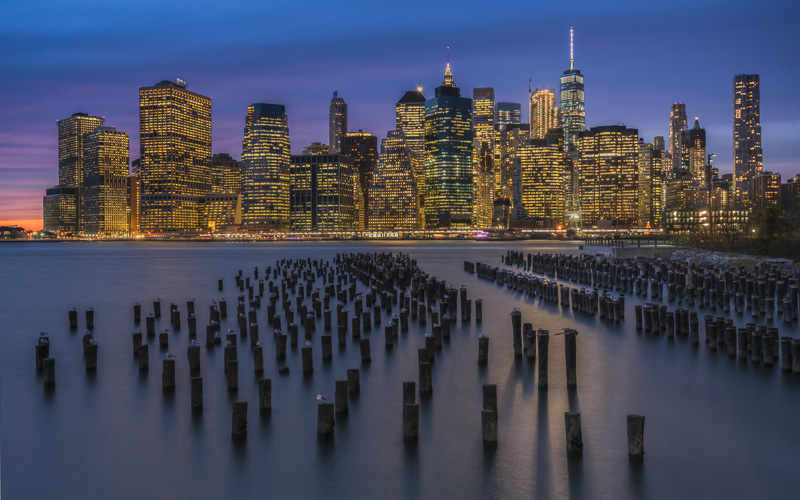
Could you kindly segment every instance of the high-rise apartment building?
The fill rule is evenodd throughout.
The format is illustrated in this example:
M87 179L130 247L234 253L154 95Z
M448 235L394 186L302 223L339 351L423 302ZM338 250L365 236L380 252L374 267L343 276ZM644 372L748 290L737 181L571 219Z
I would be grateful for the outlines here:
M332 154L331 149L329 145L318 142L313 142L309 145L303 147L302 151L302 155L328 155Z
M290 209L291 229L301 231L349 231L354 229L354 175L351 158L341 155L312 154L312 155L291 156L290 175Z
M402 132L397 130L387 132L387 137L382 141L381 150L375 172L371 180L368 192L370 193L369 213L370 231L414 230L418 228L417 191L415 179L412 167L412 157L407 146Z
M638 130L617 125L594 127L580 134L578 147L579 155L579 200L583 226L588 226L609 224L619 227L630 227L636 225L638 216L637 209L638 185L637 168L638 146Z
M672 156L672 173L678 172L681 168L681 161L682 155L681 144L681 133L687 129L687 122L685 104L676 102L671 105L669 124L669 151Z
M496 110L497 124L501 125L510 124L521 124L521 104L512 102L498 102L496 106Z
M522 200L527 218L540 220L538 226L555 228L563 224L566 208L565 204L567 183L566 177L570 171L568 167L568 159L564 149L564 135L562 129L554 128L543 137L530 140L528 144L519 148L518 154L521 166L521 188Z
M93 132L96 128L104 125L104 117L90 116L86 113L79 112L66 119L58 120L58 166L59 186L65 188L71 188L75 189L76 224L75 231L80 232L82 228L81 204L83 175L84 136L88 133ZM66 202L65 209L71 204ZM71 220L72 216L67 218Z
M412 169L414 176L416 191L417 223L419 227L424 227L424 202L425 168L424 154L425 146L425 98L422 92L422 88L418 87L415 91L407 91L396 104L396 130L400 131L403 135L406 147L411 155Z
M290 215L289 198L290 194L289 175L291 155L288 122L284 106L278 104L256 103L249 106L245 124L241 167L242 189L242 221L243 229L258 230L276 230L289 228Z
M558 109L555 104L555 91L543 88L535 90L531 97L530 107L531 127L531 139L538 139L544 138L548 131L558 127Z
M69 187L56 186L51 188L46 189L46 194L43 198L43 230L47 231L60 235L72 235L77 233L77 188Z
M565 134L565 149L577 144L578 134L585 130L585 109L584 86L584 77L580 71L574 67L573 34L574 29L570 28L570 68L564 72L560 78L560 100L561 104L560 117L560 122Z
M511 201L512 219L516 220L526 218L522 204L521 179L518 150L528 142L530 129L529 124L506 124L499 132L499 139L496 150L495 181L495 194L497 198L507 198ZM515 181L515 172L516 178L519 182Z
M332 99L329 108L329 141L332 154L338 154L340 150L342 138L348 133L348 110L347 105L343 98L338 97L338 92L334 90Z
M706 131L700 127L698 117L696 117L692 129L682 131L680 134L681 168L689 171L692 176L693 180L697 182L699 188L707 188L707 179L706 138Z
M772 206L780 206L781 198L781 173L762 172L753 179L753 194L752 198L754 202L754 215L762 214L766 209Z
M473 147L476 154L480 152L481 144L486 143L490 151L494 150L495 106L495 102L494 89L490 87L485 88L473 88L472 112L474 140Z
M368 218L370 198L369 187L378 159L378 150L377 137L370 133L360 131L348 133L341 139L340 154L350 157L356 181L360 189L361 196L356 205L356 230L365 230L370 228Z
M460 90L454 83L449 63L447 63L443 84L435 89L435 97L425 102L425 228L453 228L464 229L471 227L472 205L472 99L461 97Z
M477 155L474 176L473 208L472 221L473 227L482 229L491 228L493 224L495 193L495 181L493 164L494 162L494 155L490 147L488 142L484 141L480 143Z
M212 192L223 193L230 193L239 194L241 191L242 178L241 177L241 163L233 158L227 153L217 153L212 156L211 161Z
M128 210L129 146L129 138L127 133L117 131L115 127L99 126L94 131L84 135L83 144L84 148L83 159L81 210L83 219L82 232L88 235L121 235L129 233Z
M733 178L735 195L738 205L748 208L754 206L753 191L753 180L763 171L763 162L760 117L760 82L758 74L739 74L734 77L733 116Z
M653 144L645 143L640 137L638 148L638 227L643 228L657 228L661 226L663 208L664 192L663 170L664 166L664 151Z
M127 192L128 198L127 200L129 235L137 235L141 233L140 218L141 192L141 185L139 176L132 173L128 178L127 186L128 190Z
M150 87L139 87L140 138L140 174L142 186L141 209L141 225L143 231L153 232L193 230L199 228L199 198L211 190L211 98L189 91L186 83L180 80L173 81L162 81Z

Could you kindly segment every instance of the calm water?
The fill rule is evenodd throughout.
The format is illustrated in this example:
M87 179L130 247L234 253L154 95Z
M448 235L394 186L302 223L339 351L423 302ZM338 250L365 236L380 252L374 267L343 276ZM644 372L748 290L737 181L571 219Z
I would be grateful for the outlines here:
M578 252L573 243L416 242L412 243L296 243L262 244L142 243L0 244L2 330L0 412L3 498L383 498L791 498L798 473L800 377L738 361L678 339L638 334L633 325L635 298L628 297L625 323L618 327L530 299L463 272L463 259L499 264L504 250ZM246 274L285 258L331 258L339 251L398 251L410 253L428 273L455 285L467 284L470 298L484 298L484 322L457 325L434 362L434 396L421 400L419 444L407 447L402 440L402 380L417 380L417 348L424 346L423 333L414 321L392 351L383 350L383 327L372 329L372 364L362 366L357 343L338 350L334 336L334 359L323 363L315 333L313 377L302 377L299 350L287 349L288 376L278 375L272 340L266 333L266 306L259 311L266 377L273 378L272 415L258 415L257 379L246 339L241 339L239 391L229 395L222 367L223 349L200 347L205 406L200 416L190 411L186 301L196 297L201 344L210 301L225 296L235 312L234 274L241 268ZM150 372L141 376L131 351L132 305L139 301L145 316L158 296L165 312L172 301L180 306L184 330L171 332L169 351L177 354L177 391L165 395L161 389L161 363L166 351L150 338ZM550 389L538 391L534 365L512 355L510 308L521 308L524 322L555 332L567 327L578 329L578 389L566 389L562 336L550 338ZM361 394L350 402L350 416L337 420L333 442L316 441L316 393L334 395L334 380L346 378L346 369L361 367ZM480 434L481 386L484 382L498 384L498 447L485 451ZM58 380L54 391L46 391L33 363L38 331L49 331ZM632 467L627 460L625 415L630 412L646 415L644 464ZM95 308L95 337L100 344L97 373L85 373L82 356L83 310ZM563 413L570 410L582 413L584 452L582 459L566 459ZM248 438L241 444L230 441L232 401L250 401ZM477 336L482 333L491 337L489 366L477 365ZM79 332L69 332L66 312L75 305L79 311ZM225 276L227 290L217 293L216 279ZM781 335L799 336L796 327L788 330L780 323ZM232 314L221 328L237 328ZM155 328L170 326L166 312ZM737 327L751 320L749 316L735 318Z

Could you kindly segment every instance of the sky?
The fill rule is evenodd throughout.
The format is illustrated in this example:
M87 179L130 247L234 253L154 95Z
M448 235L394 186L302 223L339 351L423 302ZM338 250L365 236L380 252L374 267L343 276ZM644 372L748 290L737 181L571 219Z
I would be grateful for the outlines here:
M557 89L560 75L569 66L569 27L575 28L575 65L585 76L586 126L618 124L636 128L646 141L667 133L670 104L684 101L690 123L696 115L707 132L709 150L722 174L732 170L732 84L735 73L760 73L764 169L782 173L783 181L800 173L800 165L794 145L800 132L800 57L796 54L800 43L800 1L678 0L667 2L572 0L568 2L500 1L321 1L285 2L258 0L173 2L165 0L1 0L0 5L0 225L15 224L40 230L44 189L57 185L57 121L79 111L106 118L106 124L130 134L131 161L139 156L138 87L177 77L187 82L190 90L212 98L212 150L239 158L247 106L255 101L285 104L294 154L313 141L328 143L328 107L334 89L349 103L349 130L370 132L382 139L394 126L394 102L421 83L428 98L442 81L448 46L455 83L468 98L474 87L494 87L497 101L526 102L530 78L534 87Z

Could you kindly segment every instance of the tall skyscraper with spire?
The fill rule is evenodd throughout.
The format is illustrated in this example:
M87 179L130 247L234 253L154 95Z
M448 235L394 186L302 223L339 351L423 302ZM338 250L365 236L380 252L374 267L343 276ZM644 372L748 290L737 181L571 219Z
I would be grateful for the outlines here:
M565 150L572 146L577 144L579 133L585 130L584 76L574 66L573 28L571 26L570 31L570 66L569 70L564 71L560 79L561 125L564 131L564 142Z
M194 230L199 227L199 207L200 197L211 191L211 98L189 91L186 82L177 81L162 81L150 87L139 87L140 135L140 173L142 189L141 204L141 226L143 231L177 231Z
M734 187L737 203L741 206L753 206L753 181L763 171L763 158L761 136L760 113L760 85L759 74L739 74L734 77L733 128L733 173Z
M425 224L427 228L445 227L463 229L471 227L473 186L472 181L472 99L461 97L459 88L455 86L448 61L442 85L436 88L435 97L426 101L425 106Z
M290 220L290 146L288 121L284 105L261 103L256 103L249 106L245 124L241 164L242 222L245 229L257 230L288 229Z
M329 109L329 137L331 152L333 154L338 154L340 151L342 138L348 133L348 112L347 105L343 98L338 97L338 92L334 90Z
M677 173L681 168L681 159L682 155L681 146L681 132L687 129L687 120L685 107L684 103L675 102L671 107L669 126L669 151L672 156L672 169L673 173Z

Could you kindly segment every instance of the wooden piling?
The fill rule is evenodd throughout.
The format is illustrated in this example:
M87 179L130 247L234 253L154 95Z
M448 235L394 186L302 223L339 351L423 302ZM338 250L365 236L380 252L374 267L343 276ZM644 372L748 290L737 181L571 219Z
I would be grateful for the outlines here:
M495 446L497 442L497 412L490 410L482 410L481 412L482 434L484 445L491 446Z
M518 357L522 355L522 343L521 324L522 326L521 312L515 308L511 311L512 327L512 334L513 348L515 357Z
M149 346L146 344L142 344L139 349L137 356L138 360L139 372L147 371L149 368Z
M580 413L572 412L565 412L566 442L568 456L577 457L582 455L583 448L581 424L581 420Z
M175 359L164 359L162 367L162 390L165 391L171 390L175 388Z
M479 340L478 351L478 360L479 364L488 364L489 342L489 337L485 336L481 336L478 340Z
M235 441L240 441L245 439L247 435L247 415L248 401L233 402L232 423L232 439Z
M342 416L347 415L349 411L349 399L348 380L337 380L335 383L335 395L334 399L335 403L335 414Z
M411 381L403 381L403 405L416 403L416 393L415 382Z
M576 341L577 331L570 329L564 329L565 351L567 387L573 387L577 385L576 364L577 364Z
M43 382L46 387L54 386L56 381L55 374L55 359L50 357L42 359L43 375Z
M78 318L78 314L76 309L74 308L68 312L69 326L71 330L77 329Z
M427 362L428 363L419 363L419 388L420 394L432 394L432 368L431 363Z
M361 357L362 363L367 363L371 362L370 345L368 338L363 338L359 340Z
M187 348L187 355L189 363L190 372L196 372L200 370L200 345L189 345Z
M132 333L133 348L133 352L134 356L138 355L139 348L142 344L142 333L139 331Z
M191 405L192 411L197 412L201 412L203 408L203 381L202 377L191 377Z
M238 359L231 359L227 361L226 377L228 389L229 391L233 391L238 390Z
M334 404L329 402L320 402L318 405L317 428L317 435L318 439L332 439L334 435L335 415L335 411Z
M86 371L95 371L97 368L97 364L98 346L95 342L91 342L84 347L84 351L85 367Z
M313 363L312 350L311 346L305 346L301 348L302 362L302 368L304 373L308 373L313 372Z
M635 462L639 462L643 460L644 449L643 442L643 437L645 417L640 415L630 414L627 417L628 456L630 461Z
M254 372L258 374L264 372L264 365L263 346L258 346L253 348L253 354Z
M347 375L348 389L351 394L360 394L360 369L347 369Z
M549 331L540 329L537 332L538 367L538 385L541 390L547 388L548 382L548 360L549 338Z
M271 391L272 393L271 379L268 378L264 379L263 378L258 380L259 406L259 410L262 414L271 412Z
M482 384L482 398L483 410L489 410L497 412L498 408L497 390L497 386L494 384Z
M39 341L35 346L35 363L37 372L42 370L42 368L44 359L49 357L49 339L46 337L40 337Z

